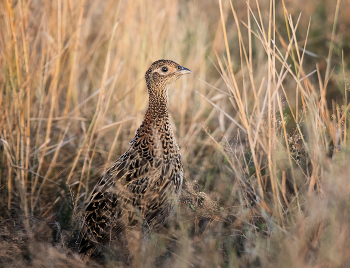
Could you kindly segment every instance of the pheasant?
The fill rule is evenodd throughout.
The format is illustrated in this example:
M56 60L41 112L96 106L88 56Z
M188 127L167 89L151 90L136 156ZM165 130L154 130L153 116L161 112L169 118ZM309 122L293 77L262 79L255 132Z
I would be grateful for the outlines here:
M113 240L120 239L119 235L129 227L134 226L141 222L151 230L157 230L171 213L180 195L183 179L183 167L180 152L172 130L168 112L168 89L170 85L184 74L191 74L190 70L170 60L158 60L152 64L145 74L149 97L149 104L142 123L135 133L135 137L131 140L129 149L105 171L96 185L92 193L88 204L85 209L83 223L80 233L80 241L79 252L87 254L102 245Z

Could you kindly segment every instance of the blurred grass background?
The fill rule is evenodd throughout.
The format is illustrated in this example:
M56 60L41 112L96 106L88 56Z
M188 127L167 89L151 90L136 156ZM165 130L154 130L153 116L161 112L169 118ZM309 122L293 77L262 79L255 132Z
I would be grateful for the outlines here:
M0 142L0 267L80 267L101 265L92 261L85 264L71 247L79 229L80 214L87 198L103 171L127 149L137 127L141 123L148 99L143 76L152 62L159 59L171 59L190 69L193 74L177 81L169 91L171 119L183 159L187 182L177 218L178 226L170 231L178 237L175 243L166 236L154 234L143 251L136 245L134 251L134 266L146 267L346 267L350 262L350 237L349 96L350 0L324 1L274 0L240 1L133 1L95 0L15 1L5 0L0 3ZM106 260L105 266L121 265L118 260Z

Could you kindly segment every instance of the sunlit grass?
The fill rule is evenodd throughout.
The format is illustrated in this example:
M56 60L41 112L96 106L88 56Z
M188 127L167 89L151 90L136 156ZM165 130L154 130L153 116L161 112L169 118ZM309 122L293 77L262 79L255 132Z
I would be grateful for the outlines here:
M84 263L76 253L74 244L79 228L81 212L92 189L103 171L127 149L136 129L141 122L148 100L143 76L150 64L157 59L171 59L191 69L193 75L184 77L173 85L169 93L171 119L184 162L186 181L177 216L165 233L153 234L145 240L137 233L130 233L135 266L146 267L162 266L181 267L341 267L350 261L348 252L350 231L349 176L349 137L348 64L349 36L339 30L350 23L344 15L346 3L339 0L328 6L324 14L333 21L326 22L290 12L292 1L250 1L246 4L227 1L172 1L168 2L122 1L12 1L0 2L0 60L1 64L0 85L0 137L1 141L0 176L0 223L1 229L0 266L65 266L84 267ZM112 246L105 261L106 266L121 265ZM304 10L322 8L317 1L308 1ZM327 25L323 35L317 37L318 24ZM100 265L89 260L88 265Z

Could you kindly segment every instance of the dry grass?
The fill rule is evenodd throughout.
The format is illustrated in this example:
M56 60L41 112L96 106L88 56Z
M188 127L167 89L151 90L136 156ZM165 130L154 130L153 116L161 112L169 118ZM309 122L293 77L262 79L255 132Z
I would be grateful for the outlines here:
M153 234L144 241L136 234L132 248L135 266L146 267L162 266L181 267L345 267L350 261L349 246L350 226L349 139L350 115L348 70L349 58L349 4L345 0L329 1L323 6L317 1L288 0L280 2L261 0L235 3L228 1L154 1L151 5L144 1L85 0L25 1L4 0L0 4L0 142L0 267L31 266L35 267L86 266L75 251L80 215L85 201L102 172L127 149L137 127L140 123L148 101L143 78L144 73L152 62L161 58L172 59L192 70L193 75L184 77L173 85L169 93L171 118L184 161L187 183L182 196L174 226L164 233ZM122 265L112 250L104 261L104 266ZM86 265L93 267L101 265L90 260Z

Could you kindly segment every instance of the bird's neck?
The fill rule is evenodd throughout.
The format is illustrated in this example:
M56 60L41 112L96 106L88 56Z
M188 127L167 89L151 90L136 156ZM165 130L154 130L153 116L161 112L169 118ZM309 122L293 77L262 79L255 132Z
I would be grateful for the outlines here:
M152 116L154 119L159 118L157 119L167 118L168 116L168 101L167 90L166 88L164 89L155 91L151 90L149 90L149 106L147 110L146 115Z
M154 140L170 139L175 147L173 147L178 149L171 125L168 110L168 101L167 90L158 90L154 92L149 89L149 105L144 117L144 119L141 125L137 131L137 135L135 136L139 139L142 139L144 134L149 133L146 135L153 135Z

